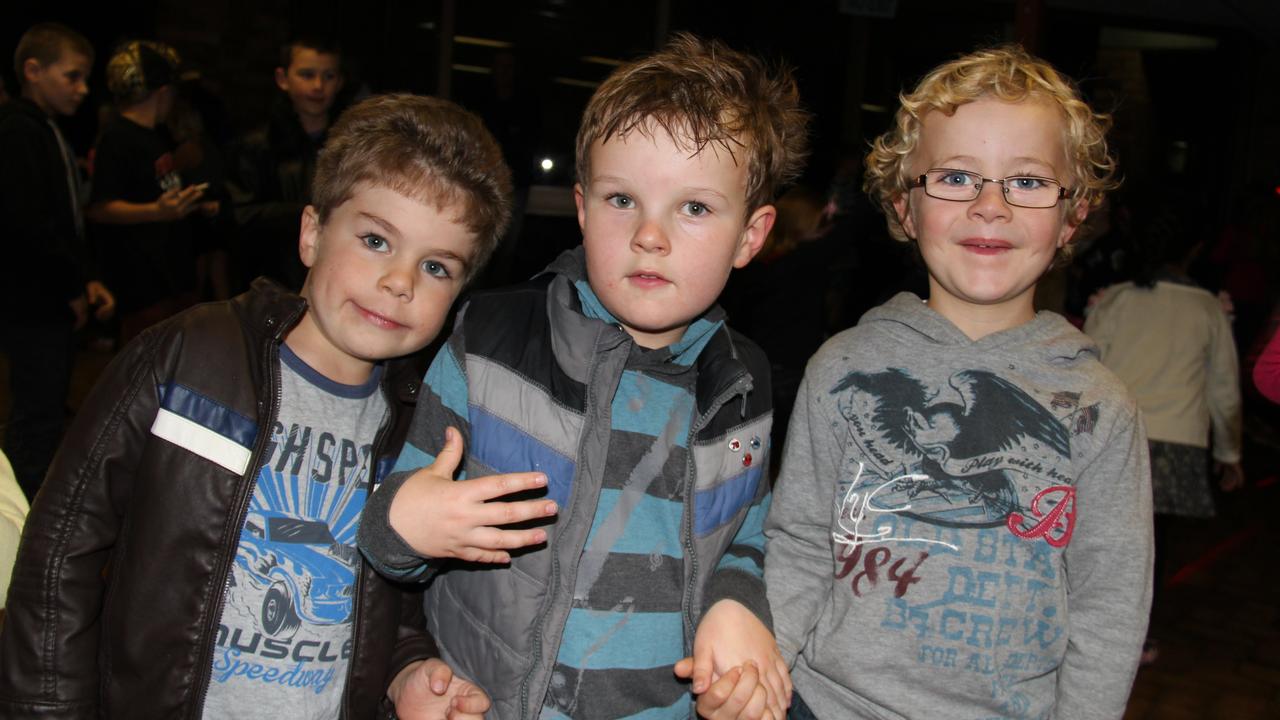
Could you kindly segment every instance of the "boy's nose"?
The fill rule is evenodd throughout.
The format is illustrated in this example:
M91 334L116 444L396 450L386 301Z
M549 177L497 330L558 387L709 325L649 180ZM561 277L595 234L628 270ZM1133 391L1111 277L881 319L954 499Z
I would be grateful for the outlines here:
M411 300L413 296L413 282L412 271L397 265L387 270L381 278L381 288L398 298Z
M982 218L989 222L997 218L1007 218L1012 210L1005 197L1002 185L996 182L987 181L982 184L978 196L971 202L969 212Z
M670 247L666 231L657 221L645 220L637 229L633 237L633 246L644 252L655 252L664 254L668 252Z

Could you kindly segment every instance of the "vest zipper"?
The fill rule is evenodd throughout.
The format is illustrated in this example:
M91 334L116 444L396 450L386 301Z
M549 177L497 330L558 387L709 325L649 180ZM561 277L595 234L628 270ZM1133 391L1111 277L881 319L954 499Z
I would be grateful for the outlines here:
M687 460L684 493L684 536L685 550L689 558L690 574L685 590L682 607L686 632L686 652L691 652L694 636L692 598L698 575L698 561L695 552L695 543L693 535L694 500L696 480L694 476L694 449L696 436L714 417L725 404L735 396L740 394L744 400L753 387L752 383L747 379L748 374L744 372L735 379L733 386L721 393L711 405L706 413L697 418L688 435L687 446L689 450Z

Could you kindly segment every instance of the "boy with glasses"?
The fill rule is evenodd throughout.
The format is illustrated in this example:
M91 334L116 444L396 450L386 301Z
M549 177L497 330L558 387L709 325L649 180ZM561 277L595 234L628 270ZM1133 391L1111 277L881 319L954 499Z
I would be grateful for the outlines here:
M812 359L798 396L767 528L766 580L780 648L793 669L793 717L854 718L1119 717L1123 714L1145 632L1151 580L1151 500L1145 434L1136 406L1118 380L1099 363L1096 345L1059 316L1033 309L1034 285L1066 253L1075 230L1115 183L1104 136L1108 118L1092 111L1065 77L1018 47L1001 47L972 53L934 69L903 100L893 128L877 140L867 159L866 189L885 209L894 238L915 241L929 272L929 296L901 293L828 342Z

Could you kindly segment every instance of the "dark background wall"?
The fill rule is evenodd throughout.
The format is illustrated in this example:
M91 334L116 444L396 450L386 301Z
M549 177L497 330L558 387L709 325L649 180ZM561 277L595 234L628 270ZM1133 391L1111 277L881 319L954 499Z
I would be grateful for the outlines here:
M822 187L843 162L856 162L868 139L885 128L899 91L936 63L982 44L1020 39L1080 81L1094 103L1115 113L1114 140L1130 191L1178 185L1202 193L1216 219L1227 221L1248 192L1268 193L1280 183L1280 4L1265 0L1203 1L1001 0L803 0L798 2L641 0L626 4L580 0L132 0L97 4L49 6L25 1L9 4L0 27L0 47L12 48L23 29L37 20L56 19L84 31L98 48L92 99L69 125L74 144L84 150L92 143L96 109L108 101L100 76L110 47L124 37L155 37L174 44L225 105L226 134L240 132L259 122L274 91L271 75L280 43L296 32L328 33L342 41L348 63L347 93L401 90L447 95L466 104L480 103L489 91L496 56L514 53L518 81L536 118L535 159L554 158L553 172L529 169L535 180L557 185L571 182L572 141L579 114L593 88L617 63L652 50L672 31L688 29L795 65L805 101L814 114L814 154L805 180ZM11 66L6 68L7 86L16 92Z

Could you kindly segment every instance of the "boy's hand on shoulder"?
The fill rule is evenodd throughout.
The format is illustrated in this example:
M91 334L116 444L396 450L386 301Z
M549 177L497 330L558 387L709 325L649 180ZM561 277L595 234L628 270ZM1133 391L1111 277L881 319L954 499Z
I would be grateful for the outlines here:
M487 695L475 684L453 673L451 668L440 659L434 658L424 661L418 661L408 665L398 673L387 690L387 696L394 704L397 716L402 720L481 720L491 704Z
M554 516L558 510L554 502L547 499L498 502L496 498L547 486L545 474L534 472L497 475L454 482L453 475L463 455L462 438L455 428L446 429L445 444L434 463L415 472L401 487L392 501L389 518L391 526L419 555L431 558L456 558L474 562L503 563L511 561L508 550L547 542L545 529L501 529L494 527Z
M699 696L699 707L703 705L702 696L718 685L723 692L722 682L731 669L742 669L741 683L752 673L747 665L752 664L766 696L766 707L773 717L781 719L789 706L792 688L789 672L773 635L754 613L738 602L731 600L720 600L713 605L702 618L695 635L693 657L681 660L675 667L676 676L692 679L692 691ZM726 697L741 699L739 692L748 692L735 683L733 692ZM731 716L716 714L717 718Z
M785 715L776 715L768 702L768 695L765 685L760 682L760 673L755 664L750 662L734 668L724 674L705 691L698 696L696 710L699 716L707 720L785 720Z

